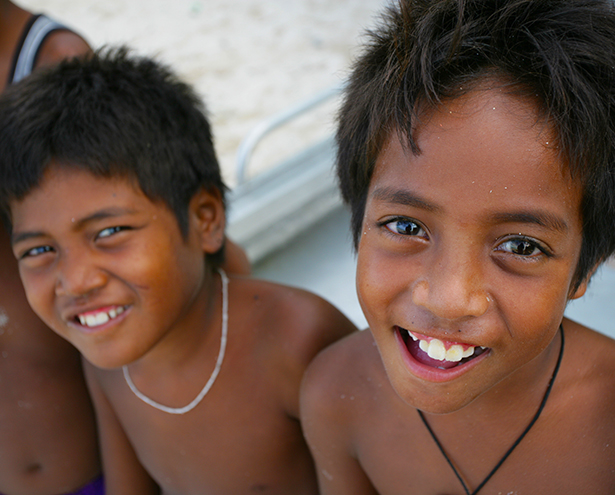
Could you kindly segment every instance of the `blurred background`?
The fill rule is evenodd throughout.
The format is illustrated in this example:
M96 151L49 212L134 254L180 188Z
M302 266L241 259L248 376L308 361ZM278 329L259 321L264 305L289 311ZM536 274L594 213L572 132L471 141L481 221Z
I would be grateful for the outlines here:
M193 85L204 99L210 111L216 138L216 146L227 183L232 187L236 182L234 171L235 154L241 140L259 121L342 81L346 73L361 34L384 4L382 0L15 0L19 5L35 13L46 13L77 31L95 48L108 44L127 44L140 54L153 56L171 65L181 78ZM254 156L251 170L258 171L297 151L308 142L331 131L331 114L329 110L309 116L308 122L297 122L297 127L289 126L269 138Z

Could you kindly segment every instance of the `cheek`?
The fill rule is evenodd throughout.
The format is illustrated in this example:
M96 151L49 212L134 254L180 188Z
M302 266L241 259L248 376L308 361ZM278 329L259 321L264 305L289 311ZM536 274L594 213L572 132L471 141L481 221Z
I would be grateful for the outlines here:
M48 276L35 276L31 274L27 274L20 272L23 286L28 303L35 313L48 324L50 323L50 317L53 313L53 300L55 292L55 288L53 280Z
M569 277L567 273L559 273L555 271L548 277L529 278L525 280L511 280L506 276L499 276L491 286L493 294L502 315L508 320L509 328L517 329L520 333L532 334L538 329L552 328L560 325L567 302Z
M391 253L376 249L369 245L368 239L359 246L357 262L357 292L360 304L368 320L375 317L381 319L386 317L396 301L406 293L406 288L410 286L412 277L410 267L404 265L404 259Z

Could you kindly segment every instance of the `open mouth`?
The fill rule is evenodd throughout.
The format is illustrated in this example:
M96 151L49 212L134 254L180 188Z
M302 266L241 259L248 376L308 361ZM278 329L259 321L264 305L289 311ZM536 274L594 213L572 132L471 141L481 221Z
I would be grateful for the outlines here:
M482 346L474 346L462 343L443 341L435 338L413 333L400 327L397 327L403 341L414 359L423 364L434 368L446 370L460 366L479 356L489 349Z
M101 326L118 317L127 309L127 306L112 306L114 307L102 308L97 310L79 314L74 317L75 322L83 326L90 328Z

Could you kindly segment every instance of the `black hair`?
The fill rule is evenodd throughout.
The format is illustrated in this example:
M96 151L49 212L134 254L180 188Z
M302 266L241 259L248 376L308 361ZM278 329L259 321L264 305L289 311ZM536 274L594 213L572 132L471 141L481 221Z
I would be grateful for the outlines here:
M186 236L188 227L188 204L199 188L218 189L223 202L225 190L215 152L211 130L204 105L192 88L177 79L170 69L150 58L132 55L126 47L102 49L93 54L64 61L54 67L39 70L7 90L0 98L0 204L5 214L9 216L8 201L21 199L39 184L45 171L52 161L63 166L80 168L102 177L122 176L135 181L151 201L163 201L176 216L182 235ZM216 265L222 262L222 250L208 258Z
M401 0L387 8L378 27L369 33L365 49L353 66L338 119L337 141L338 145L337 172L343 198L351 206L353 240L358 247L368 188L378 155L391 132L397 132L413 154L421 153L412 135L420 123L418 116L422 108L437 105L444 100L459 97L489 79L503 81L515 96L532 98L540 114L553 130L562 159L573 178L583 185L581 211L583 226L582 249L575 277L575 288L592 273L592 269L615 252L615 8L612 0Z

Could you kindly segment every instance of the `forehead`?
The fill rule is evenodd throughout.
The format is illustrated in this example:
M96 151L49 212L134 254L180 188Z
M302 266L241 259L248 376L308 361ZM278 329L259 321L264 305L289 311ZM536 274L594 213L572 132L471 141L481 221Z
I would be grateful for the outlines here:
M572 180L557 147L552 129L539 118L536 108L529 100L511 96L498 89L479 89L451 101L446 101L436 108L424 113L414 136L421 152L413 154L408 147L402 145L397 131L390 134L377 160L368 195L368 202L374 198L374 193L386 189L409 189L420 194L440 196L443 202L450 201L453 207L480 205L491 209L504 208L508 205L517 208L525 204L560 203L575 215L580 215L581 186Z
M89 171L73 166L66 166L58 164L52 164L45 171L39 184L21 199L11 201L9 205L14 229L25 223L29 225L33 223L44 225L53 220L59 220L66 216L75 219L92 214L99 210L121 206L125 208L158 208L157 204L149 200L141 190L134 180L118 176L108 178L98 176Z

